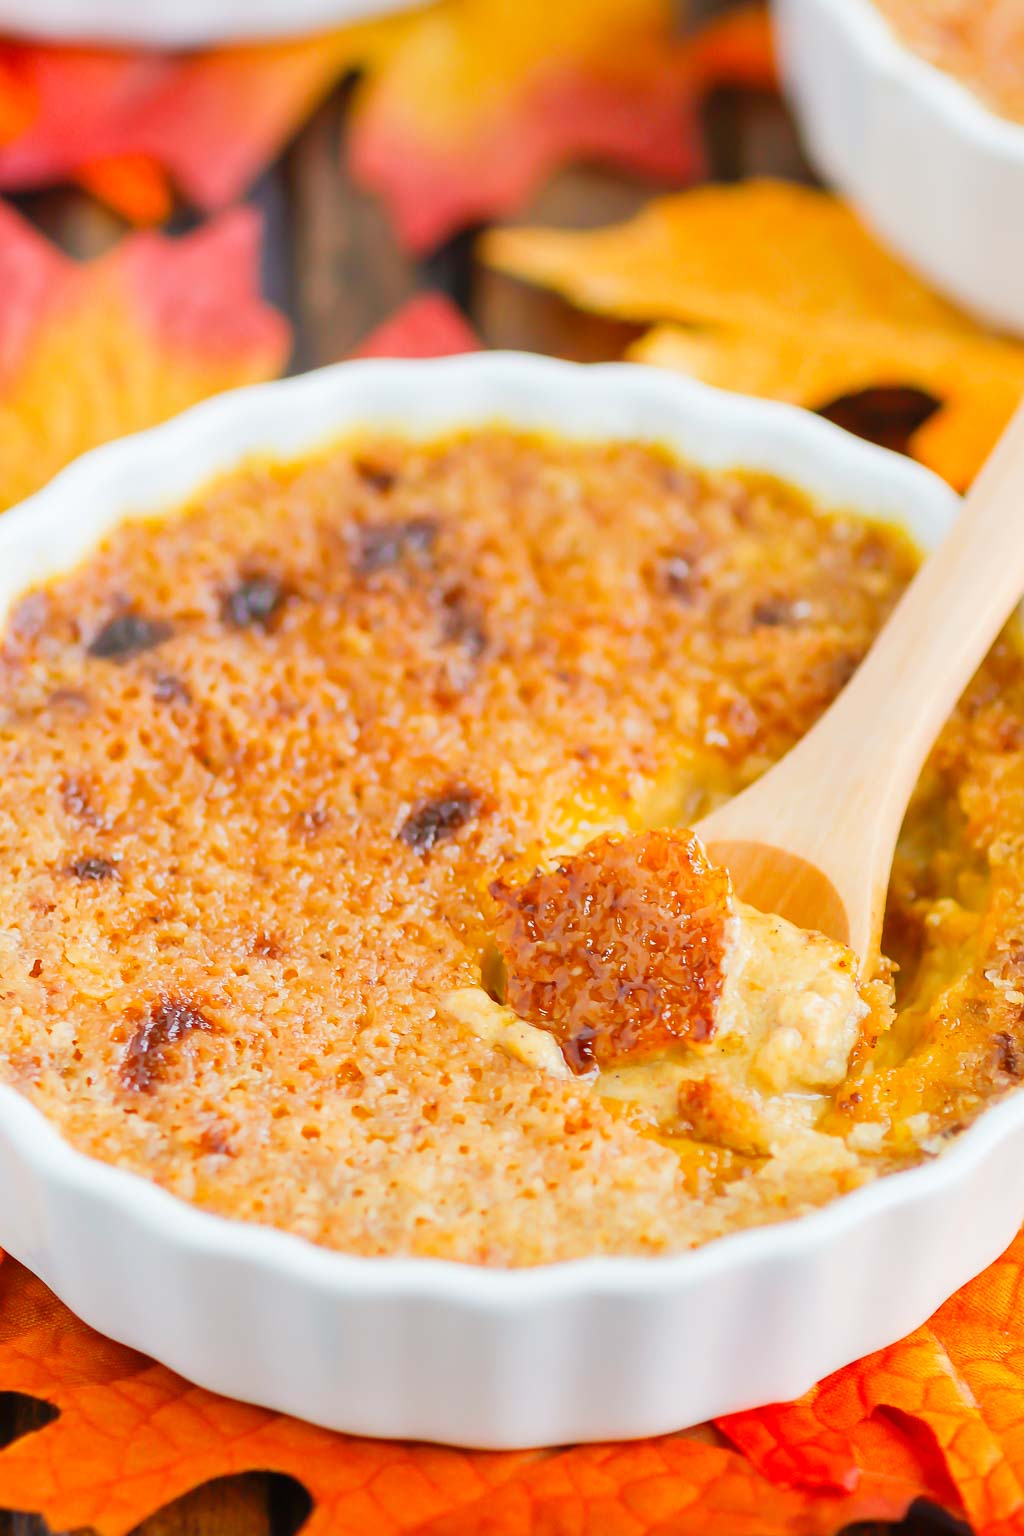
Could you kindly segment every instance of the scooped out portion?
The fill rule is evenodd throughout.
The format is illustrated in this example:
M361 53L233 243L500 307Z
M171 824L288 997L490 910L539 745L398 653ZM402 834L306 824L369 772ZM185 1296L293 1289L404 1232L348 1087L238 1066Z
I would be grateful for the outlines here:
M515 884L496 879L489 888L496 905L494 990L501 1015L484 1006L482 1016L511 1053L550 1070L588 1076L600 1095L625 1103L665 1135L694 1137L754 1156L779 1151L780 1139L794 1130L811 1130L828 1093L845 1079L855 1047L867 1029L873 1042L891 1023L889 988L883 980L858 985L856 958L848 948L737 901L726 870L712 865L694 832L678 829L597 837L578 854Z

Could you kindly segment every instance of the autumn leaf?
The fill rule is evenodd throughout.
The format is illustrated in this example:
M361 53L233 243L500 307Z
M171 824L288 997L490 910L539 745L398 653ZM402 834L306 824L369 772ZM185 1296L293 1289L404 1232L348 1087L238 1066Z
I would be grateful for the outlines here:
M911 1445L896 1440L877 1467L864 1467L855 1494L824 1493L777 1487L740 1454L699 1437L676 1436L630 1445L581 1447L555 1453L482 1453L349 1438L205 1392L149 1360L92 1332L21 1266L8 1259L0 1268L0 1389L44 1398L60 1411L57 1420L0 1450L0 1506L42 1513L56 1530L90 1526L106 1536L120 1536L158 1508L211 1478L255 1469L287 1473L301 1480L314 1502L307 1536L535 1536L540 1530L673 1536L774 1536L789 1533L828 1536L852 1520L901 1518L915 1497L942 1492Z
M0 188L21 189L75 178L128 218L147 223L165 218L173 202L172 186L202 210L217 209L236 199L341 77L358 70L365 76L353 109L349 149L355 177L386 199L401 238L418 250L437 242L468 221L517 208L550 171L576 158L595 159L675 182L691 180L703 163L696 112L700 96L720 83L769 85L775 76L764 8L751 6L712 24L686 42L671 37L671 0L535 0L442 0L434 5L307 39L233 47L188 56L9 42L0 49Z
M0 188L15 190L76 178L127 216L144 222L164 217L171 202L170 180L196 206L209 211L235 200L260 170L272 160L321 99L347 71L379 62L405 22L391 17L311 38L222 49L191 55L60 46L8 41L0 50ZM4 131L5 105L14 95L18 105L12 130Z
M481 245L484 259L509 274L553 289L579 306L630 320L662 322L631 349L633 358L676 369L720 386L822 409L838 399L880 386L908 386L936 399L937 409L909 436L908 451L961 488L970 482L1024 393L1024 347L991 335L929 289L879 246L849 208L826 193L782 182L752 181L733 187L705 187L653 202L627 224L594 231L511 229L490 232Z
M791 1488L857 1483L856 1440L865 1426L895 1414L921 1448L931 1445L940 1456L977 1536L1010 1536L1024 1527L1024 1232L999 1260L943 1304L927 1325L900 1342L830 1376L797 1404L775 1406L718 1421L721 1429L774 1483Z
M454 355L478 350L482 345L461 311L442 293L425 292L416 295L366 337L351 355L358 358L424 358Z
M92 263L81 265L64 256L10 208L0 204L0 280L5 298L0 310L0 507L6 507L35 490L78 453L112 437L152 425L214 392L276 375L290 348L287 322L259 298L257 286L259 219L250 209L236 209L180 240L149 233L135 234Z
M353 114L351 156L356 178L386 199L401 238L416 250L428 247L453 228L520 205L549 172L573 158L601 159L652 175L686 181L701 169L692 88L671 44L672 14L667 0L527 0L513 6L489 0L451 0L414 18L384 71L364 85Z
M100 158L81 164L76 173L76 179L82 187L130 222L142 225L158 224L168 218L172 212L173 196L168 180L159 164L147 155L127 153Z
M849 321L832 330L819 329L817 315L809 323L758 337L749 331L693 332L670 326L655 327L630 350L633 359L675 369L727 389L784 400L822 411L833 401L879 386L908 386L936 399L937 409L907 438L907 451L963 490L985 460L1024 392L1024 347L978 331L966 334L950 329L864 328L857 335Z

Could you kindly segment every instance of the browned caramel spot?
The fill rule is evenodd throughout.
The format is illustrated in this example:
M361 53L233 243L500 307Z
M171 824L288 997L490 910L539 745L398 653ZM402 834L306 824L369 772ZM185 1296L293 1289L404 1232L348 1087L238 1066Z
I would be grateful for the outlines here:
M697 555L691 551L675 550L664 556L657 569L658 584L666 595L686 604L694 602L698 596L700 581Z
M269 629L278 614L286 595L282 581L277 576L262 574L251 574L244 577L223 599L222 614L225 622L235 628L252 628Z
M50 708L63 709L81 715L88 712L90 705L89 696L83 690L67 687L60 687L51 692L47 701Z
M442 597L443 609L441 628L441 637L444 642L461 646L466 655L474 660L479 659L487 647L487 636L482 614L462 587L446 590Z
M128 610L108 620L95 635L87 647L88 654L95 658L120 662L127 660L166 641L172 634L171 626L165 622L148 619L133 610Z
M203 1129L199 1138L199 1147L203 1154L217 1156L233 1156L234 1152L232 1148L227 1130L219 1124L212 1124Z
M521 1016L557 1036L569 1066L576 1072L647 1056L683 1040L705 1041L715 1033L714 1011L722 986L730 892L727 873L710 866L697 840L687 832L656 831L632 837L602 836L549 873L539 873L517 887L495 880L489 890L500 906L495 941L508 972L506 1001Z
M1024 1074L1024 1063L1017 1043L1009 1032L1001 1031L994 1034L993 1043L996 1062L999 1070L1011 1078L1019 1080Z
M150 1092L164 1077L168 1048L194 1030L211 1031L212 1024L199 1009L188 1000L165 996L152 1006L146 1016L136 1027L126 1047L120 1069L121 1081L126 1088L141 1093Z
M330 813L326 805L322 801L318 801L298 814L297 821L297 828L299 835L305 838L313 838L327 824L330 818Z
M153 680L153 698L160 703L180 703L186 705L191 704L192 700L191 691L183 680L172 674L159 674Z
M110 860L99 856L86 856L74 860L66 869L67 874L84 882L100 882L115 877L117 873L116 865Z
M364 456L357 456L353 461L353 467L360 480L379 495L387 494L394 486L398 477L397 473L383 464L374 461Z
M440 842L452 836L479 811L479 799L471 791L459 788L453 788L439 796L421 801L413 809L399 830L399 838L420 855L426 855Z
M752 610L752 621L756 627L783 627L800 621L806 614L806 605L781 597L770 597L756 602Z
M92 806L88 789L78 778L70 777L63 780L61 786L61 799L63 807L68 815L94 825L98 824L99 820Z
M407 559L421 565L426 564L438 536L439 528L437 520L429 517L417 517L408 520L371 524L358 528L353 540L352 566L356 575L367 576L396 565Z

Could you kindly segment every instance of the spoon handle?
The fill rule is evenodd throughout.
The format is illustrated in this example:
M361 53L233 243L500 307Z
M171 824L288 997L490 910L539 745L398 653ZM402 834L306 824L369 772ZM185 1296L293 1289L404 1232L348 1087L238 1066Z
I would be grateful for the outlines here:
M833 746L842 745L842 757L830 764L848 788L868 776L895 817L894 838L929 751L955 705L1024 592L1024 407L1022 403L971 489L949 534L922 566L883 627L869 653L829 713L829 729L836 733Z
M812 730L759 781L697 828L707 843L749 838L799 855L826 873L847 908L851 945L868 963L876 956L891 861L905 810L931 746L1024 590L1024 406L1023 402L972 488L949 535L921 567L850 682Z

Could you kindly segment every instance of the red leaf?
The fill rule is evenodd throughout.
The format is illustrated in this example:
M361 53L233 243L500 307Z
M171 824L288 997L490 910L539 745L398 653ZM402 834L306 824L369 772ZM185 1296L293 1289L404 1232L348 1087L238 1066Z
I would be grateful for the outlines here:
M377 327L351 354L358 358L423 358L461 354L479 350L481 344L460 310L445 295L427 292L414 296L393 315Z
M555 168L577 159L597 159L653 176L684 182L700 172L702 161L692 81L670 39L670 10L661 0L563 0L555 13L545 0L509 7L491 0L460 0L413 19L385 69L365 85L355 109L350 140L352 169L358 180L385 199L401 239L414 249L426 249L462 225L516 208Z
M978 1536L1008 1536L1024 1529L1024 1233L1002 1258L943 1305L927 1325L906 1339L832 1375L796 1404L780 1405L723 1420L720 1427L774 1481L786 1486L813 1483L815 1458L837 1474L854 1459L865 1465L855 1446L870 1431L879 1445L897 1432L914 1440L921 1456L940 1460Z
M79 177L98 195L109 196L120 213L153 217L156 167L160 167L198 207L210 209L232 202L277 153L319 100L348 69L374 59L398 20L350 28L311 39L225 49L191 56L9 42L0 57L0 102L16 86L19 105L11 130L4 133L5 112L0 110L0 188L23 188ZM139 203L139 158L151 160L147 193ZM124 165L134 163L134 184L126 191Z
M261 301L258 291L259 218L249 209L238 209L177 241L152 233L135 234L92 263L79 264L62 255L8 207L0 203L0 408L0 508L28 494L77 454L105 439L154 424L217 390L271 376L281 368L289 347L288 328L282 317Z

